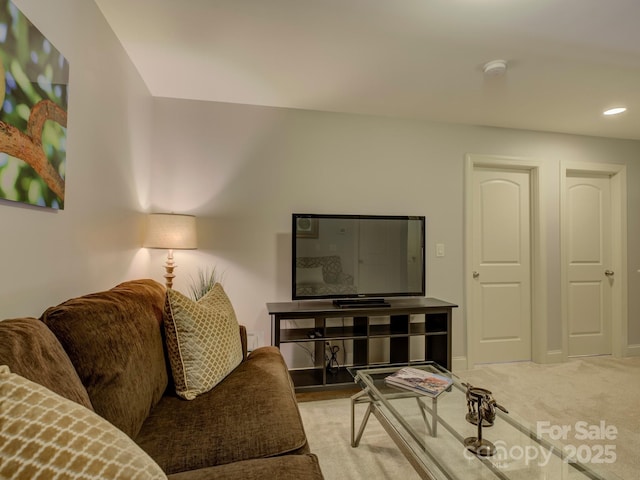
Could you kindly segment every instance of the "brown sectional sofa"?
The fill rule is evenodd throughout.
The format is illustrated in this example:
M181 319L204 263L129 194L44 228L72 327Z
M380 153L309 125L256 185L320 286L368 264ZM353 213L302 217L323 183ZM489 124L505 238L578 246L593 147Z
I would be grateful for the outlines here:
M45 387L66 398L89 408L125 433L153 459L171 479L255 479L262 478L295 479L323 479L317 459L309 450L290 377L279 350L274 347L262 347L246 355L246 331L240 326L245 358L225 379L210 391L188 401L175 396L164 342L163 313L166 292L163 286L152 280L137 280L123 283L110 290L69 300L44 312L40 319L28 318L0 321L0 365L8 365L11 371Z

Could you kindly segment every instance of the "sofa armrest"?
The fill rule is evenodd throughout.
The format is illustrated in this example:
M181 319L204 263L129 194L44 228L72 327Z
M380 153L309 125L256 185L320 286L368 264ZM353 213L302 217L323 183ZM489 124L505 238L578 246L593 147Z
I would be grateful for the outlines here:
M243 361L247 359L248 354L247 335L247 331L245 326L243 325L239 325L240 331L240 335L242 347L243 355Z

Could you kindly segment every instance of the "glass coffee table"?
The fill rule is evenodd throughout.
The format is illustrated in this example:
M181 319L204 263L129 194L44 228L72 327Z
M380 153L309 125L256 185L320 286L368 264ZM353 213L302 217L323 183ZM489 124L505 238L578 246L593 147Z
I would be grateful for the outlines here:
M435 480L448 479L479 480L483 479L526 480L576 479L613 480L619 478L608 472L605 477L595 471L584 452L579 461L569 455L570 451L566 446L544 438L536 432L536 427L528 425L512 411L519 409L517 405L499 405L500 400L484 394L485 390L468 385L452 373L432 361L410 365L411 367L446 376L453 380L452 386L435 398L387 384L384 379L403 366L350 367L349 371L363 390L351 398L351 445L356 448L362 439L369 417L373 414L422 478ZM356 433L356 405L365 405L366 409ZM488 417L478 428L477 414Z

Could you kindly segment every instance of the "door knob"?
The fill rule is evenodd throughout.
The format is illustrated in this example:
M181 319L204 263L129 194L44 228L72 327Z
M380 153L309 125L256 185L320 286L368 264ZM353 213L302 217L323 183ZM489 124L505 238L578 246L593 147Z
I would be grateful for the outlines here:
M610 277L614 275L614 272L611 270L605 270L605 272L604 272L606 276Z
M479 272L475 271L474 270L473 274L472 274L474 279L479 277L480 276Z

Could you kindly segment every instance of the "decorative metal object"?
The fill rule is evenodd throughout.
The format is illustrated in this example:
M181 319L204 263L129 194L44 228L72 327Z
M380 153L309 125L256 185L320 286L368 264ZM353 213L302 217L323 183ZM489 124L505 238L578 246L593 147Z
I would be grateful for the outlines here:
M468 384L462 384L467 387L466 396L468 412L465 417L468 422L474 425L477 425L478 417L477 404L476 398L480 395L492 395L491 391L481 388L477 387L473 387ZM483 419L482 426L485 427L489 427L494 424L487 419Z
M491 456L495 454L496 450L495 445L482 437L482 431L483 427L489 427L493 426L496 415L496 408L508 413L507 409L497 403L493 397L492 392L486 389L478 387L474 387L469 384L462 384L467 388L466 393L468 412L465 417L468 422L477 426L477 437L469 437L464 440L465 447L470 451L477 455L484 456Z

